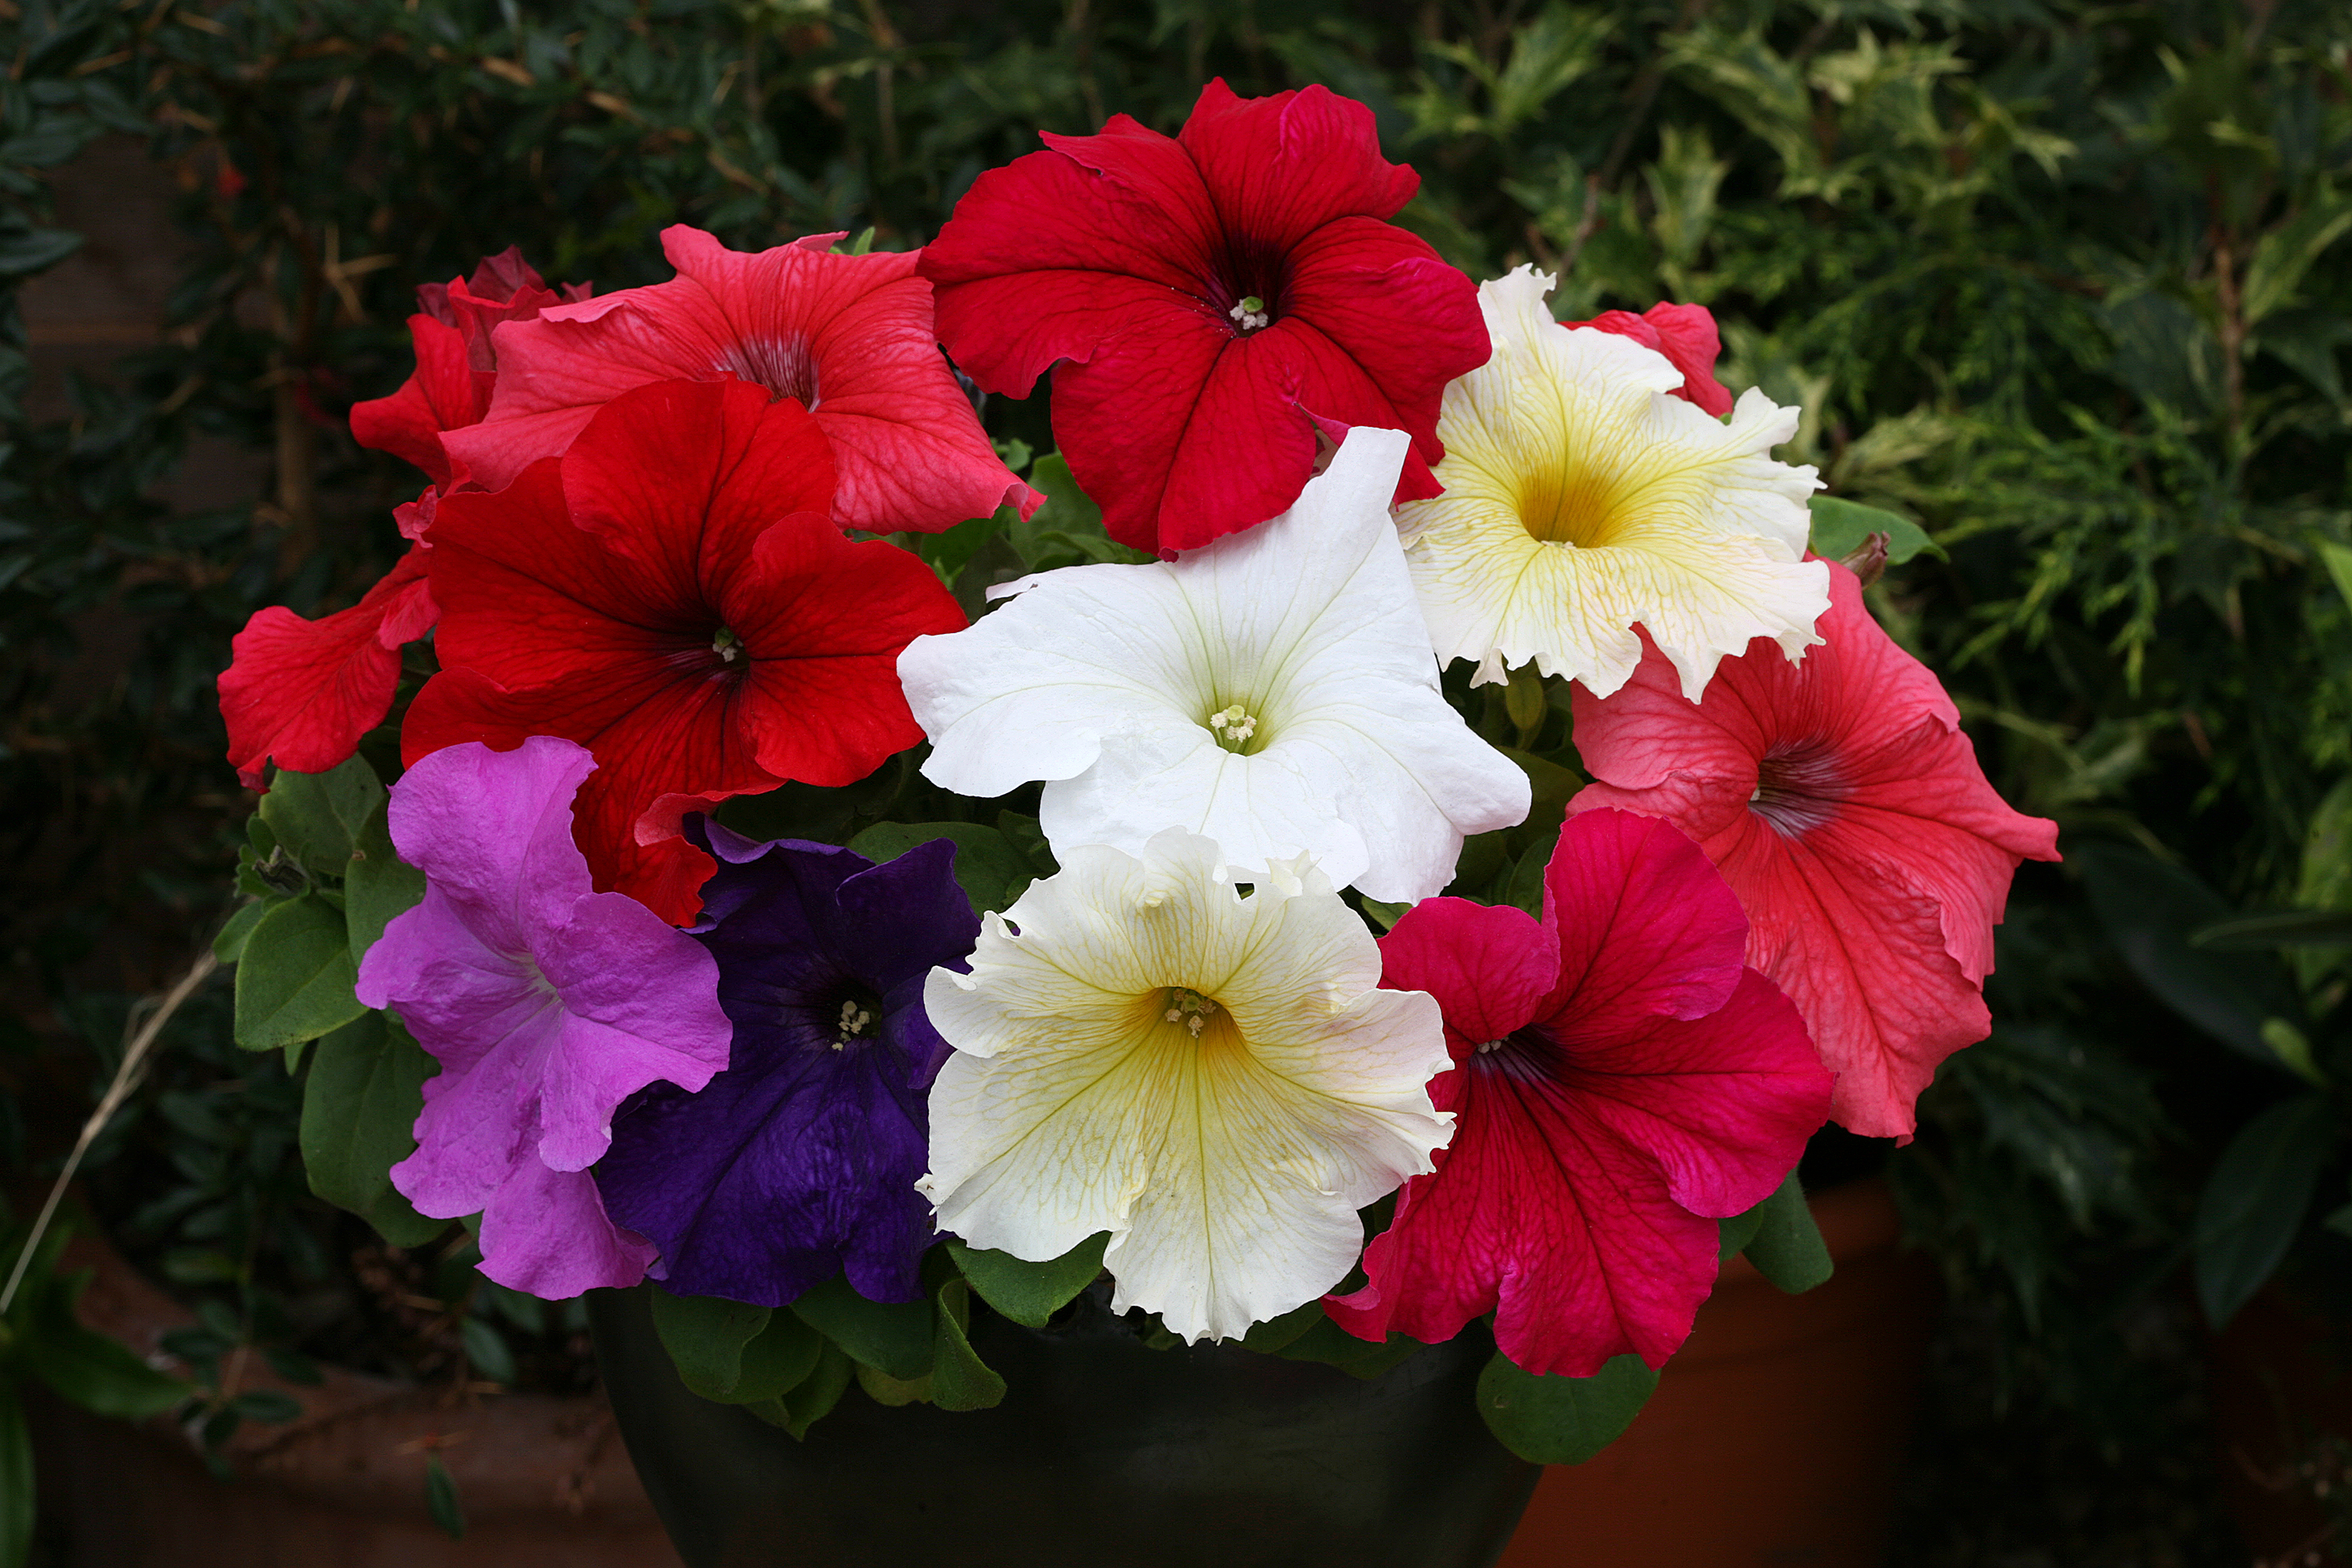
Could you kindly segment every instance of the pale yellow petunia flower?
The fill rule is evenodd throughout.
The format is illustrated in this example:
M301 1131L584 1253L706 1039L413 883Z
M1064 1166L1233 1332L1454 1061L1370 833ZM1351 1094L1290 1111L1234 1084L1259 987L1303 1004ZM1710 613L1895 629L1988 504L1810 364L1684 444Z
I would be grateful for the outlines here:
M1504 681L1507 668L1534 661L1539 673L1572 677L1604 697L1624 684L1642 657L1638 623L1676 667L1685 696L1697 702L1721 658L1744 653L1751 637L1773 637L1792 662L1819 639L1811 628L1828 604L1826 565L1803 561L1816 470L1773 461L1769 450L1793 435L1799 415L1752 389L1740 397L1727 424L1669 392L1684 375L1661 353L1600 329L1562 329L1544 304L1555 278L1526 266L1479 288L1494 350L1489 361L1447 386L1438 431L1447 455L1435 470L1445 494L1396 509L1411 570L1440 661L1475 660L1475 685Z

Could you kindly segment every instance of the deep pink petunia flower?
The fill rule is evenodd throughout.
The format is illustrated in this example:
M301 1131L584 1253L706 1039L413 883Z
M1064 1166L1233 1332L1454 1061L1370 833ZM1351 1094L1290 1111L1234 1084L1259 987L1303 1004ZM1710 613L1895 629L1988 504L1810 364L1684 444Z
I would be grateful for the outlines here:
M425 1215L440 1218L481 1214L482 1271L497 1282L553 1299L642 1280L655 1249L608 1219L590 1168L609 1148L613 1114L630 1094L657 1082L698 1092L728 1062L732 1027L718 999L718 967L705 947L624 894L593 892L588 867L572 840L572 800L595 765L586 750L566 740L537 736L503 754L476 744L450 747L416 762L392 789L388 828L402 858L426 874L425 900L392 921L360 965L356 993L369 1007L391 1007L442 1070L425 1084L415 1153L392 1168L393 1184Z
M840 478L834 516L840 526L872 531L937 531L1014 501L1026 518L1044 499L1004 468L936 345L930 284L917 274L918 253L831 254L832 235L815 235L755 254L732 252L706 232L677 225L661 236L677 278L547 310L498 331L499 377L484 423L447 435L448 445L482 485L502 488L533 460L561 453L600 407L627 390L658 381L738 377L803 403L832 446Z
M437 614L425 577L423 549L415 546L355 606L313 622L278 605L257 612L232 642L233 663L218 678L219 703L229 738L228 756L245 785L260 788L267 759L299 772L327 772L352 756L362 736L384 718L397 685L402 645L429 631Z
M1701 704L1683 698L1673 666L1647 642L1636 674L1605 702L1575 690L1575 742L1595 782L1572 799L1570 813L1613 806L1668 819L1700 843L1738 894L1752 925L1747 959L1781 986L1803 1014L1826 1064L1838 1073L1834 1116L1854 1133L1907 1138L1915 1126L1914 1103L1943 1059L1990 1032L1981 990L2011 876L2021 858L2057 860L2055 823L2012 811L1987 782L1953 706L1933 674L1896 646L1864 609L1853 574L1831 565L1832 606L1815 628L1826 641L1793 665L1769 642L1721 664Z
M695 918L712 860L676 833L681 811L793 779L829 788L852 783L921 737L894 670L898 655L915 636L962 630L966 618L936 576L917 556L882 540L850 541L827 514L835 478L824 435L798 403L734 380L659 382L625 392L600 410L562 458L541 459L500 492L461 491L441 497L427 539L432 588L443 613L436 646L443 667L411 704L401 736L408 761L468 740L509 747L533 735L561 735L591 747L601 767L581 791L579 841L600 887L625 890L681 925Z
M1775 1190L1828 1112L1830 1084L1792 1005L1741 958L1748 930L1736 899L1696 847L1668 824L1622 812L1596 812L1567 823L1547 873L1543 919L1451 897L1416 904L1381 942L1384 987L1430 991L1442 1007L1454 1068L1431 1081L1432 1102L1455 1114L1454 1134L1430 1174L1407 1182L1390 1228L1366 1249L1367 1286L1326 1306L1343 1328L1374 1341L1395 1330L1431 1343L1448 1339L1473 1317L1493 1310L1498 1348L1529 1372L1584 1377L1627 1351L1657 1367L1681 1344L1717 1272L1717 1218L1746 1211Z
M1624 310L1609 310L1587 321L1562 323L1566 328L1589 327L1627 337L1664 355L1685 377L1684 385L1672 392L1719 419L1734 406L1731 394L1716 377L1714 368L1721 348L1718 329L1711 313L1704 306L1661 302L1639 316Z
M1296 501L1317 462L1318 431L1334 443L1353 424L1403 429L1414 438L1394 498L1425 499L1440 493L1429 469L1444 452L1434 433L1444 384L1486 361L1490 350L1473 283L1419 238L1385 222L1414 193L1417 175L1381 158L1370 111L1318 86L1244 100L1213 80L1173 141L1118 114L1097 136L1043 136L1048 149L981 175L922 259L921 272L938 286L940 338L964 371L988 392L1023 397L1055 362L1053 420L1058 444L1116 540L1167 556L1273 517Z
M467 477L453 465L443 434L478 423L488 411L498 369L493 329L502 322L531 319L547 307L592 298L593 286L583 284L551 289L523 260L518 246L481 260L471 277L418 287L419 311L408 319L417 366L395 393L354 404L350 416L353 436L362 445L392 453L421 468L445 490Z

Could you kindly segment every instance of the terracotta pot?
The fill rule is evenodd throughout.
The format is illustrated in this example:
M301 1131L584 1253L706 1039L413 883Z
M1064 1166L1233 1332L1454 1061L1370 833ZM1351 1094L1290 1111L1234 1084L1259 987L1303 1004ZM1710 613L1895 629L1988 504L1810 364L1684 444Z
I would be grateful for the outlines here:
M1873 1177L1817 1193L1811 1203L1837 1267L1832 1280L1802 1296L1783 1295L1741 1258L1727 1266L1684 1348L1664 1371L1656 1394L1623 1437L1582 1467L1548 1467L1500 1568L1875 1568L1881 1558L1940 1293L1932 1266L1924 1256L1898 1252L1899 1218L1885 1181Z
M655 1333L644 1291L590 1295L599 1363L646 1483L692 1568L1488 1568L1508 1537L1538 1471L1496 1444L1475 1412L1474 1385L1493 1348L1480 1329L1417 1354L1374 1380L1358 1380L1329 1367L1207 1343L1157 1351L1144 1345L1097 1286L1067 1321L1037 1332L990 1313L974 1314L973 1346L1009 1385L1002 1405L954 1414L919 1404L887 1409L853 1390L799 1442L741 1408L703 1401L685 1389Z
M452 1400L438 1393L332 1368L316 1387L287 1384L255 1358L245 1365L240 1389L278 1389L302 1403L304 1414L290 1424L241 1427L227 1448L235 1479L213 1477L186 1437L164 1420L136 1427L45 1401L35 1429L45 1538L59 1545L62 1568L654 1568L677 1561L639 1485L604 1398L495 1394ZM77 1237L62 1266L98 1270L79 1307L82 1321L166 1364L161 1336L194 1320L109 1249ZM468 1528L454 1541L431 1521L425 1500L426 1452L437 1452L456 1482Z
M2340 1458L2321 1453L2322 1440L2352 1441L2352 1327L2331 1322L2273 1283L2250 1300L2213 1340L2208 1363L2208 1390L2221 1465L2223 1501L2263 1568L2272 1563L2298 1568L2312 1552L2324 1562L2345 1542L2336 1521L2342 1517L2342 1490L2350 1481Z

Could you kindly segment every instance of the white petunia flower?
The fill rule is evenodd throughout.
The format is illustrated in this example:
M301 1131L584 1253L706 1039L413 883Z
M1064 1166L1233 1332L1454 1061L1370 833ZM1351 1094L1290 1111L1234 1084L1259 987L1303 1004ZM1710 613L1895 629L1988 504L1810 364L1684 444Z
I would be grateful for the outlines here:
M1684 376L1664 356L1625 337L1591 328L1562 329L1543 302L1555 279L1525 266L1479 288L1494 350L1490 361L1447 386L1438 429L1447 454L1434 471L1445 493L1397 508L1411 570L1440 660L1476 660L1474 685L1503 681L1507 668L1534 660L1540 674L1574 677L1601 697L1617 691L1641 660L1638 622L1677 669L1685 696L1696 703L1722 657L1742 654L1752 637L1773 637L1792 663L1818 638L1812 625L1828 606L1827 566L1803 560L1817 471L1773 461L1768 452L1794 434L1799 416L1752 388L1739 398L1727 424L1669 392Z
M1058 874L1033 884L1003 917L988 915L967 975L935 967L925 985L925 1012L954 1049L929 1096L931 1172L918 1184L947 1231L1028 1260L1051 1260L1106 1229L1115 1308L1144 1307L1186 1340L1229 1337L1315 1299L1339 1282L1362 1249L1358 1209L1432 1166L1431 1153L1451 1138L1452 1115L1433 1111L1425 1083L1450 1063L1439 1008L1427 993L1380 989L1381 956L1368 930L1312 867L1283 866L1242 897L1213 841L1170 829L1134 856L1097 844L1070 850Z
M1451 879L1464 836L1518 823L1530 807L1527 776L1470 730L1439 695L1436 664L1387 507L1408 442L1402 433L1360 426L1286 514L1165 563L1070 567L1009 585L1019 596L960 633L916 638L899 657L898 672L913 713L934 746L923 773L950 790L983 799L1042 779L1041 825L1057 855L1090 842L1138 852L1160 830L1180 826L1218 841L1244 881L1264 875L1276 862L1308 854L1337 886L1356 885L1374 899L1410 903L1438 893Z

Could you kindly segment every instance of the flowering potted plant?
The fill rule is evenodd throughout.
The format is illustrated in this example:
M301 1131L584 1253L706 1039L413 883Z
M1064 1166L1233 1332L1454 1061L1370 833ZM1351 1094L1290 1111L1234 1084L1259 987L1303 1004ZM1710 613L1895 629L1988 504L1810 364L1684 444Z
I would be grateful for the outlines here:
M819 235L751 256L673 227L674 280L612 294L549 287L512 252L419 296L414 376L352 417L357 438L415 462L430 484L395 516L410 551L357 606L317 622L261 611L220 683L234 763L263 795L230 928L240 1044L309 1058L303 1145L316 1190L411 1241L464 1219L494 1281L551 1299L593 1291L601 1359L647 1488L689 1561L905 1557L926 1549L1187 1560L1212 1536L1288 1561L1485 1562L1510 1528L1536 1461L1588 1458L1625 1427L1732 1251L1800 1281L1807 1220L1792 1167L1822 1122L1901 1138L1937 1061L1987 1032L1980 989L2011 870L2055 838L1993 794L1939 685L1871 619L1855 570L1809 552L1814 471L1773 461L1798 413L1717 382L1714 321L1696 305L1559 324L1533 267L1477 285L1391 221L1418 182L1381 156L1369 111L1320 88L1244 100L1213 81L1173 139L1124 118L981 175L932 246L884 254ZM1052 371L1054 455L989 441L979 400L1028 394ZM364 752L393 718L403 770L392 783Z

